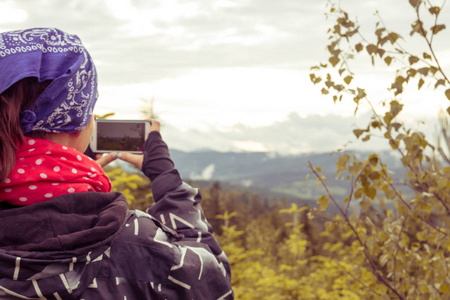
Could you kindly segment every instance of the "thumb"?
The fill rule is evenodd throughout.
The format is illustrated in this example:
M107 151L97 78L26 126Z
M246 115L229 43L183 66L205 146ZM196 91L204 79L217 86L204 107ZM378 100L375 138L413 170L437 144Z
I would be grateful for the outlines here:
M102 168L111 162L117 159L118 155L117 153L110 153L106 155L104 155L95 161L101 166Z

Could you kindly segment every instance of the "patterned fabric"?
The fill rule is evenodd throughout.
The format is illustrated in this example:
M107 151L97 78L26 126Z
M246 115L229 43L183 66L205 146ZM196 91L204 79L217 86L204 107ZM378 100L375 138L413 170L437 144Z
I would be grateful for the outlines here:
M27 77L36 77L40 82L52 79L51 83L32 106L23 112L21 121L24 133L31 131L56 132L74 132L81 131L88 123L93 113L93 108L98 97L97 86L97 75L93 61L78 37L54 28L34 28L23 30L0 33L0 94L20 80Z
M82 299L86 300L115 299L161 299L174 300L181 299L210 300L215 299L226 300L234 298L231 283L229 261L216 240L200 206L201 196L198 190L184 183L174 189L161 190L180 179L177 170L161 174L151 185L159 185L162 197L145 212L139 211L129 211L124 223L116 233L100 231L92 234L91 229L107 227L113 216L123 218L120 208L126 206L126 200L121 193L86 193L70 194L31 206L14 209L10 212L0 210L0 229L0 258L0 299ZM94 245L86 249L77 244L70 246L70 239L64 239L65 244L46 243L47 239L51 240L57 236L73 236L73 242ZM14 227L17 222L23 222L21 228L24 236L17 240L9 229ZM40 245L39 251L27 251L28 247L37 250L32 242ZM30 235L37 236L27 245L20 245L32 239ZM94 216L98 216L98 220L90 220ZM36 221L41 225L35 229ZM53 234L56 229L59 235Z
M0 201L5 201L11 204L20 206L25 205L29 205L47 200L64 194L94 191L103 192L107 192L111 191L111 185L109 180L104 173L102 168L93 160L73 148L65 146L46 140L26 137L25 142L21 145L16 154L16 162L14 168L7 178L0 185Z

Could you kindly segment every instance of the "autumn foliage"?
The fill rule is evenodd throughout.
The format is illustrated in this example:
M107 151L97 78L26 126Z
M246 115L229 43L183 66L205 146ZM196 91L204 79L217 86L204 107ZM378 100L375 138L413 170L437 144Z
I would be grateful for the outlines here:
M336 157L337 177L347 181L349 193L342 199L334 195L328 188L320 166L309 165L311 172L310 180L316 180L323 188L324 193L313 205L305 206L280 200L269 203L263 196L235 190L224 190L218 182L203 190L203 208L232 266L232 279L237 300L253 299L450 299L450 240L448 234L450 223L450 161L448 157L450 138L447 133L447 116L441 114L441 138L437 141L421 132L407 127L401 119L403 108L409 104L404 92L409 89L422 90L426 88L434 89L450 100L450 81L442 67L432 43L446 27L440 22L443 2L408 0L415 17L411 22L409 36L405 37L383 25L382 15L376 24L373 36L364 36L358 22L336 3L329 2L326 15L332 24L328 32L328 60L311 68L310 79L324 95L329 95L337 105L346 100L355 104L355 115L363 102L372 107L372 116L363 127L354 130L354 135L364 143L372 142L376 138L378 143L385 143L397 157L404 170L405 177L393 173L377 152L361 159L344 150ZM131 208L143 209L154 200L148 190L149 182L120 170L109 173L114 188L127 193ZM381 68L392 79L384 99L373 98L361 82L352 67L363 63L374 69ZM409 39L419 39L427 50L407 49ZM382 110L377 110L373 103L384 102ZM331 205L337 210L338 214L329 214Z
M375 136L381 137L398 157L406 173L406 178L397 178L375 152L362 161L345 153L337 159L338 176L343 176L350 184L352 192L341 202L328 192L325 182L317 168L309 166L326 191L320 201L324 207L330 201L339 209L342 222L355 239L353 243L354 249L359 248L360 257L352 262L371 273L386 290L379 296L383 298L418 299L445 299L449 297L450 278L448 273L450 242L449 238L450 172L444 149L424 133L407 127L401 120L401 113L404 107L409 105L407 98L403 96L406 89L422 90L425 85L442 92L445 97L450 100L450 82L440 63L432 43L445 26L438 21L441 15L443 2L432 1L410 0L411 8L417 17L412 22L409 40L417 38L424 44L427 51L417 53L417 48L408 49L406 39L383 25L382 18L376 23L374 35L370 38L362 35L360 25L335 3L330 3L328 15L336 23L330 28L328 49L330 56L327 62L311 68L311 79L314 84L321 85L323 94L330 94L335 102L354 100L356 111L363 101L372 108L372 116L366 127L354 130L355 136L365 143ZM382 100L370 98L365 87L354 82L357 75L351 69L353 60L366 58L375 71L380 65L393 80L388 87L388 100L384 100L385 111L377 111L372 103ZM351 214L349 208L357 203L361 210L357 216ZM442 126L442 139L448 141L445 121ZM425 24L424 19L430 20L431 24ZM445 120L448 116L440 116Z

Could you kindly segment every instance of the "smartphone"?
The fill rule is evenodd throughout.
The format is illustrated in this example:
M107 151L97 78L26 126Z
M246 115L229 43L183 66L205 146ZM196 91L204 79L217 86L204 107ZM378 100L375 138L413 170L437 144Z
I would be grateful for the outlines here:
M94 123L94 132L90 144L92 151L96 153L121 152L142 153L145 140L150 132L151 121L145 120L124 120L96 119Z

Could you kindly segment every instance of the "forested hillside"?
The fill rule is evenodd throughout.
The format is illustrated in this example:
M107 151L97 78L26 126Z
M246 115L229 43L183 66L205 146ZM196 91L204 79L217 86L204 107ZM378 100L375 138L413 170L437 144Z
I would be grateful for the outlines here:
M202 207L232 265L233 285L237 299L338 299L342 297L349 299L359 299L367 294L369 284L379 292L385 292L385 288L377 283L374 276L363 268L357 269L357 273L364 277L364 281L351 274L355 271L351 261L358 253L357 249L352 249L355 239L343 224L339 225L339 234L329 232L332 228L337 229L336 225L341 223L342 219L332 213L319 213L313 209L293 203L289 204L287 198L280 198L276 201L268 202L263 195L253 193L248 190L225 189L217 182L196 186L194 181L193 186L199 187L203 195ZM118 167L106 173L112 180L113 189L125 193L130 201L130 208L145 210L153 201L149 180L134 173L127 173ZM371 296L365 299L378 299Z
M331 158L327 155L319 155L313 160L306 157L280 157L263 153L220 154L209 152L192 154L173 151L172 155L185 178L193 179L212 179L218 181L200 186L203 196L203 208L231 262L233 287L237 299L268 299L272 300L297 299L450 299L450 239L448 235L450 228L450 139L448 117L450 107L439 115L441 135L439 141L417 130L407 127L401 119L402 110L409 105L406 90L418 93L427 87L450 100L450 77L446 75L433 43L446 27L439 18L445 1L409 0L412 17L409 36L404 36L386 27L381 18L373 27L363 31L357 17L349 14L337 2L328 2L326 15L332 23L327 33L329 58L311 68L310 79L324 95L329 95L337 106L346 100L353 104L355 114L363 103L371 108L372 116L362 128L356 128L353 132L362 143L370 143L375 138L389 146L392 154L378 153L335 153ZM129 175L117 168L108 172L114 189L127 193L131 208L143 209L153 201L147 180L134 173ZM369 92L370 82L357 79L358 75L352 68L356 66L383 72L391 79L382 98ZM227 188L219 181L225 181L250 187L263 187L270 191L314 200L315 205L306 205L288 200L281 195L279 201L269 201L263 193L256 193L240 188ZM423 44L422 49L410 43L414 37ZM381 109L375 109L374 102L382 102Z
M349 186L343 179L336 179L336 160L340 153L310 153L294 155L279 155L275 153L259 152L221 152L213 151L191 152L184 152L172 149L171 155L178 169L186 180L197 182L205 181L210 182L219 181L224 185L231 184L237 188L241 187L258 193L270 199L280 199L284 197L293 200L299 200L314 201L323 194L323 189L313 181L305 180L311 172L307 165L310 161L314 166L323 168L323 174L327 179L329 188L334 191L335 195L344 198L349 191ZM396 176L400 178L404 177L404 171L397 157L393 156L388 150L379 154L383 161L391 166ZM357 157L367 157L371 152L354 151L350 153Z

